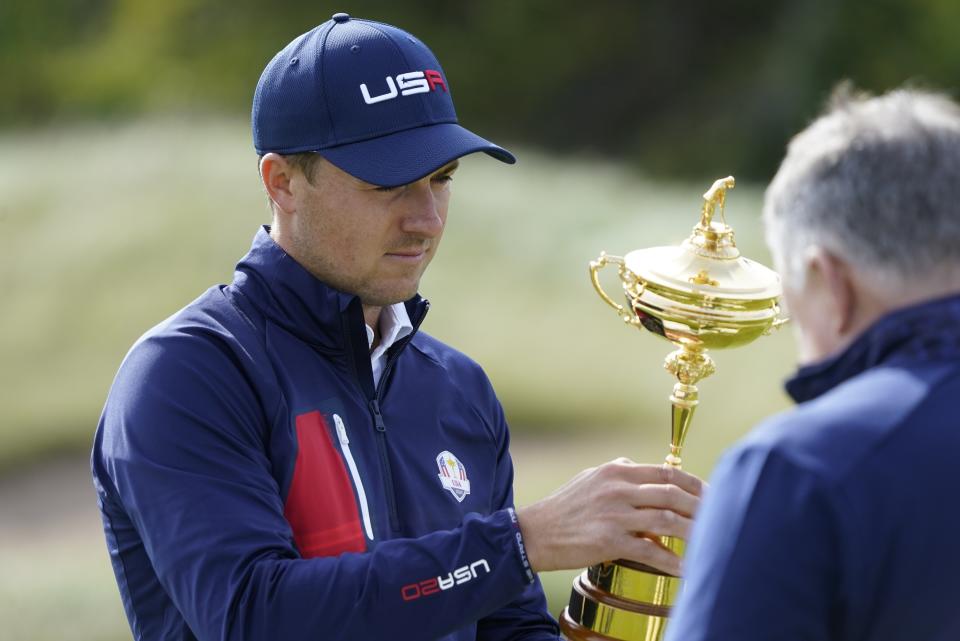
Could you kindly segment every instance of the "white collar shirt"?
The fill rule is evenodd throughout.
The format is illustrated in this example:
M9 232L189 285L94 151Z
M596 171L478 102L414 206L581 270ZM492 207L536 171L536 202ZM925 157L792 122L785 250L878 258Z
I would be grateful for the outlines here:
M405 306L402 302L382 308L379 322L381 339L377 347L370 352L371 364L375 386L379 384L387 358L387 350L398 341L412 333L413 327ZM368 341L368 349L372 348L375 334L373 330L369 325L365 325Z

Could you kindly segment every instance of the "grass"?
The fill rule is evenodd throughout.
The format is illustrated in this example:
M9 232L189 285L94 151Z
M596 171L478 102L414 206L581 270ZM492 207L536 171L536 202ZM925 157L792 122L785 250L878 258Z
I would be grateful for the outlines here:
M0 135L0 434L0 473L62 450L87 450L110 382L126 350L141 333L196 297L211 284L229 280L236 260L244 254L258 225L268 218L245 122L208 120L193 122L154 122ZM434 305L423 329L460 348L486 366L514 428L518 504L542 497L584 467L621 455L644 461L661 461L669 437L667 396L673 381L660 366L671 345L623 325L592 291L585 266L603 250L613 254L682 240L699 217L700 195L714 177L697 184L655 184L619 166L592 159L557 159L519 149L520 163L512 168L483 157L468 157L454 181L455 196L443 245L420 288ZM6 622L0 638L121 640L129 635L96 523L90 535L26 541L0 549L0 619ZM719 371L701 384L701 406L688 439L685 468L706 476L720 452L760 418L787 405L779 384L793 366L789 333L781 332L743 349L713 354ZM759 189L743 184L728 196L728 216L744 254L770 264L759 234ZM565 605L574 571L543 575L553 613ZM617 288L614 274L604 274L607 288Z
M90 539L79 539L66 545L37 541L0 549L0 563L4 569L0 576L0 618L3 622L0 641L128 641L131 637L104 544Z

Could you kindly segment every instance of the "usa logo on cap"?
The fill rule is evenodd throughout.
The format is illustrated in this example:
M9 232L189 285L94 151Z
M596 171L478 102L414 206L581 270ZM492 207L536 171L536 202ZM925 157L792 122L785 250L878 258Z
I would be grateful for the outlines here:
M439 470L438 476L444 489L449 490L454 497L458 502L462 502L470 492L470 483L467 476L466 468L462 463L455 455L448 451L444 451L437 455L436 460Z

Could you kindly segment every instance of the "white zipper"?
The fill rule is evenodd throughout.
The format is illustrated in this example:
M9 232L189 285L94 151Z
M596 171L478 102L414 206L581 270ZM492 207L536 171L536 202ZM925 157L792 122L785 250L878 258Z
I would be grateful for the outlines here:
M359 472L349 446L349 441L343 420L338 414L333 414L334 422L344 456L351 473L357 492L359 498L362 517L367 538L372 541L374 539L367 500L365 492Z

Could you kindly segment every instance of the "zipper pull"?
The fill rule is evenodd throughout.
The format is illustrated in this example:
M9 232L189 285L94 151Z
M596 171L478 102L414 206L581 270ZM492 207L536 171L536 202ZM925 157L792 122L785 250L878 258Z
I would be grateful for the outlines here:
M348 439L344 424L341 418L337 413L333 415L336 430L341 444L346 445L350 444Z
M386 427L381 412L379 402L377 399L371 399L369 403L371 409L374 417L375 428L379 432L386 432Z

